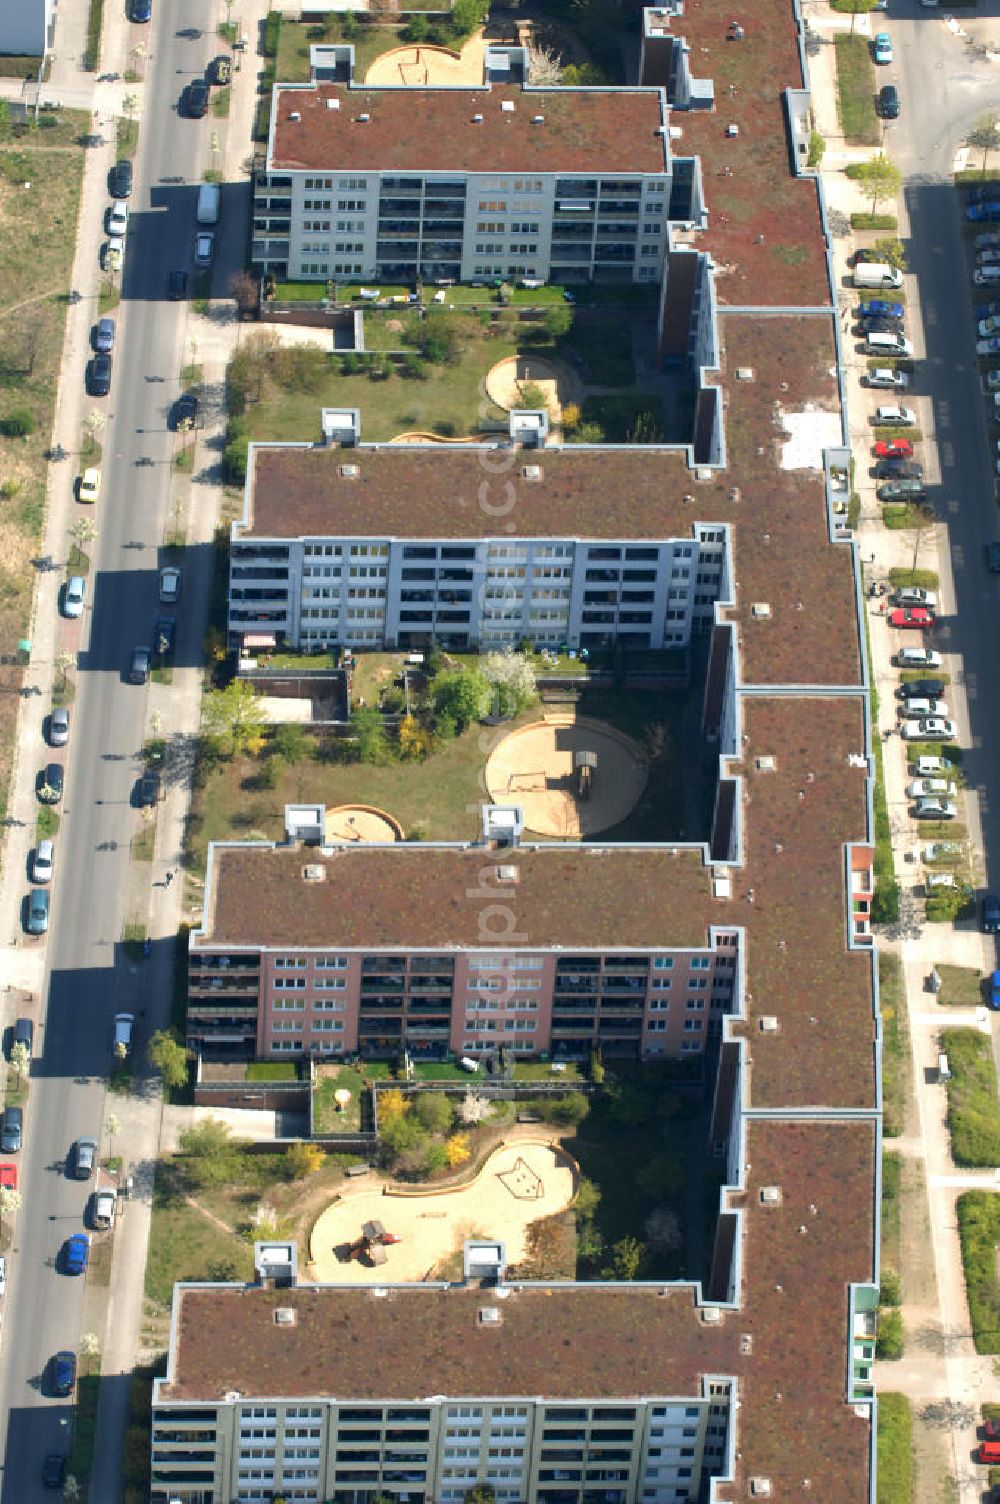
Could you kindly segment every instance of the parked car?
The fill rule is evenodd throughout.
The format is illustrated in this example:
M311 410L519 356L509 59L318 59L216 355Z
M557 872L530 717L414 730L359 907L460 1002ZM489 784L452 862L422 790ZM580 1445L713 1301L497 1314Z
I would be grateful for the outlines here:
M952 720L941 718L922 718L922 719L906 721L901 729L901 734L905 740L954 740L957 734L957 728Z
M894 605L901 606L922 606L932 610L936 608L938 602L936 593L926 588L915 586L904 586L896 589L892 597Z
M74 1178L78 1180L88 1180L93 1174L95 1167L98 1147L96 1139L89 1137L81 1137L75 1142L73 1157L73 1170Z
M56 707L50 714L48 724L48 740L50 745L54 747L67 745L69 737L69 710L65 707Z
M162 604L176 604L180 594L182 573L180 569L172 566L166 566L160 571L159 590L159 599Z
M1000 971L994 970L991 975L989 987L989 1007L995 1011L1000 1010ZM984 1425L984 1432L987 1439L1000 1440L1000 1423L996 1420L985 1420Z
M953 891L958 889L960 885L959 880L955 874L947 872L933 872L924 874L924 882L925 890L928 896L940 891Z
M5 1153L15 1153L21 1151L23 1139L23 1109L19 1106L9 1106L4 1109L0 1126L0 1149Z
M232 73L232 63L230 57L223 55L218 55L210 62L206 71L206 76L209 84L224 85L231 81Z
M950 841L939 841L925 845L922 850L922 858L925 863L933 863L945 860L956 860L964 856L964 847L960 842ZM933 759L938 762L946 763L946 759Z
M109 394L111 382L113 365L111 353L96 353L87 365L87 388L90 395L97 396L105 396Z
M122 1012L115 1015L113 1024L112 1045L113 1055L120 1060L125 1060L131 1054L134 1023L134 1013Z
M187 391L181 395L174 404L171 416L172 427L177 431L189 431L196 426L199 403L196 394Z
M54 1453L46 1454L43 1466L42 1478L43 1486L50 1489L62 1489L65 1481L67 1468L67 1459L65 1455Z
M902 321L905 313L904 305L898 302L881 299L869 299L860 303L858 307L858 314L861 319L884 317Z
M36 784L36 791L39 801L46 804L55 804L61 800L64 789L64 770L61 764L53 762L47 764L38 774Z
M167 287L168 298L175 301L183 299L186 295L188 282L188 274L186 270L180 269L174 269L169 272Z
M873 449L874 454L877 459L908 458L912 457L913 451L913 445L910 440L903 438L879 441L874 444Z
M26 910L25 927L27 933L34 936L39 936L46 933L49 926L50 896L48 888L34 888L29 891Z
M902 332L902 320L883 316L869 316L860 319L860 328L865 336L875 333L897 334Z
M966 209L966 219L971 222L994 222L1000 219L1000 201L992 200L985 203L969 205Z
M77 1361L75 1353L67 1350L63 1350L56 1353L52 1359L51 1374L52 1391L58 1396L67 1398L72 1392L76 1383Z
M933 698L943 695L945 687L943 681L929 678L903 682L896 690L896 697L902 699L924 698L928 697Z
M0 1163L0 1187L15 1190L18 1188L18 1172L17 1165L13 1163Z
M80 617L84 610L86 591L86 577L81 575L72 575L68 580L64 588L63 603L63 614L68 618L72 619Z
M912 460L900 457L894 457L878 461L875 467L876 478L891 479L922 480L923 470L920 464Z
M882 118L888 120L894 120L900 117L900 100L897 86L889 84L882 87L879 92L878 99L878 111Z
M150 670L151 652L148 647L138 646L133 649L127 677L130 684L141 685L146 683L149 677Z
M1000 264L1000 248L992 247L988 247L976 251L976 262L979 266Z
M203 118L207 112L209 100L209 87L203 78L190 81L186 88L184 98L184 111L191 118Z
M113 203L107 215L107 231L110 236L114 237L118 236L124 238L127 233L129 213L127 204L119 200Z
M161 778L159 772L151 769L142 774L137 783L135 797L137 806L141 808L148 808L155 807L159 800L161 788Z
M67 1275L79 1275L84 1273L88 1267L90 1248L90 1236L82 1231L69 1236L64 1246L63 1266Z
M890 503L896 503L920 500L926 496L926 489L922 481L903 479L886 482L877 488L876 495L881 502Z
M112 351L115 345L116 327L114 319L109 317L102 317L95 324L92 333L92 341L94 350L99 353L108 353Z
M211 265L214 254L214 233L204 232L196 235L195 248L195 264L201 267L207 267Z
M148 23L151 18L151 0L131 0L131 20L136 23Z
M994 232L980 232L974 238L974 247L977 251L994 247L1000 247L1000 233Z
M955 797L958 791L957 782L939 777L937 778L916 778L906 785L906 794L910 799L927 798L938 796L945 797Z
M909 383L908 374L890 367L879 367L868 371L861 379L863 384L871 388L880 388L898 390L905 390Z
M121 269L125 246L124 239L120 237L109 237L103 244L101 254L101 263L104 271L115 271Z
M33 1053L33 1044L34 1024L31 1018L22 1016L16 1019L13 1036L13 1044L23 1044L30 1060Z
M990 286L1000 284L1000 265L987 265L978 267L973 274L973 281L976 286Z
M988 572L993 573L1000 573L1000 541L993 540L985 545L985 555Z
M1000 354L1000 335L995 335L984 338L977 339L976 348L977 354L981 356Z
M110 176L110 192L113 198L128 198L132 192L133 176L132 162L127 159L121 159L115 164Z
M162 657L172 654L174 650L176 633L176 619L168 616L161 616L156 619L154 626L154 652Z
M891 40L888 34L884 32L879 32L874 37L872 43L872 57L876 65L886 65L893 63L893 49Z
M31 862L31 879L33 883L46 884L51 880L53 874L54 854L54 841L50 839L44 839L39 841L34 851Z
M871 424L879 426L914 426L916 422L916 414L914 410L908 407L896 404L881 404L875 410L871 417Z
M983 319L995 316L1000 314L1000 301L992 301L984 303L977 304L975 310L975 315L977 319ZM1000 237L995 237L999 244L1000 242Z
M994 934L1000 933L1000 898L990 892L983 894L981 909L982 928L985 933Z
M980 319L977 325L977 332L980 337L987 338L994 335L1000 334L1000 316L993 315Z
M893 656L892 661L895 666L902 668L940 668L943 662L942 655L936 650L919 647L907 647L901 649Z
M931 717L948 717L949 708L945 700L933 700L925 698L919 698L900 703L897 707L897 713L901 716L926 718Z
M101 480L101 470L96 467L89 467L84 470L79 478L77 494L79 502L85 504L95 504L99 495Z
M894 627L908 629L927 629L933 627L936 623L936 619L932 612L924 608L916 607L911 609L901 608L892 611L889 616L889 624Z
M114 1224L116 1208L116 1197L113 1191L98 1191L92 1199L92 1221L95 1228L104 1229L110 1229Z

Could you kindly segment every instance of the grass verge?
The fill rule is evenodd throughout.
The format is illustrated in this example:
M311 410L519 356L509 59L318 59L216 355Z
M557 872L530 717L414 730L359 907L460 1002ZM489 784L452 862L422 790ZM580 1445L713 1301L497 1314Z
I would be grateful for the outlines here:
M83 61L85 71L96 72L100 65L101 51L101 38L104 0L90 0L87 27L87 43Z
M80 1486L82 1498L87 1496L87 1483L92 1465L96 1426L96 1419L100 1382L100 1357L87 1359L81 1355L74 1416L72 1446L70 1451L67 1471L75 1477Z
M983 981L978 969L941 964L936 967L941 980L941 989L938 995L938 1003L947 1006L974 1008L983 1004Z
M897 955L881 951L878 958L880 1001L883 1025L883 1125L885 1134L894 1138L903 1132L907 1095L909 1049L908 1026L902 982L901 964Z
M902 1394L888 1392L879 1394L877 1432L877 1504L911 1504L913 1497L912 1431L912 1414L909 1400Z
M835 38L838 92L838 109L841 125L846 139L853 144L877 145L880 139L879 124L875 108L875 79L867 38L858 35L844 34Z
M975 1348L979 1354L1000 1354L1000 1290L996 1275L996 1247L1000 1240L1000 1194L973 1190L958 1197L957 1210L964 1276Z
M989 1037L974 1029L946 1029L941 1032L940 1047L948 1056L951 1078L947 1083L948 1112L947 1119L951 1137L952 1155L956 1165L966 1168L991 1168L1000 1164L1000 1108L997 1101L997 1081Z

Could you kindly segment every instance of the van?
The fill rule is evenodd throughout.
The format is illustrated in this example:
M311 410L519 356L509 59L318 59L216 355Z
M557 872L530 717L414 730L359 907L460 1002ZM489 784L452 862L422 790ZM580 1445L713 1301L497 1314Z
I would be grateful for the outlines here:
M938 1056L937 1070L939 1082L948 1082L951 1078L951 1074L947 1053L941 1052ZM1000 1453L998 1453L998 1460L1000 1460Z
M857 264L854 268L853 279L854 287L873 289L901 289L903 284L903 276L901 271L886 263L869 262Z
M867 353L875 355L904 356L912 356L913 352L912 342L898 332L870 332L865 335L865 348Z
M220 210L221 189L219 184L205 183L199 189L196 216L198 225L204 226L217 224L219 220Z

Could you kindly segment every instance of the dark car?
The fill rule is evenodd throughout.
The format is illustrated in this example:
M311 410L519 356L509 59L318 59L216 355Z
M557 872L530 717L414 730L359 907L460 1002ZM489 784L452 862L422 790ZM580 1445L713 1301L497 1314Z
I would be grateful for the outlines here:
M168 278L167 293L170 300L181 300L186 296L188 281L188 274L186 270L176 269L170 272Z
M53 1392L58 1396L63 1397L69 1396L72 1392L76 1381L77 1361L75 1353L67 1350L63 1350L56 1353L52 1360L52 1375L51 1379Z
M50 1489L62 1489L65 1480L67 1465L67 1460L64 1455L52 1453L45 1457L42 1476L43 1485Z
M171 416L172 426L177 431L189 431L196 426L199 405L197 396L190 392L186 392L181 395L174 404Z
M4 1110L0 1126L0 1150L5 1153L18 1152L22 1146L23 1122L23 1108L16 1106L9 1106Z
M161 616L156 619L154 626L154 652L162 657L172 654L174 650L176 633L176 618L167 616Z
M185 109L188 116L192 118L203 118L207 112L209 101L209 86L202 78L190 82L185 92Z
M992 934L1000 934L1000 899L994 893L985 893L982 900L982 928L985 933Z
M121 159L115 165L110 174L110 192L112 197L117 199L128 198L131 194L133 183L133 170L131 161L127 159Z
M33 1020L27 1017L21 1017L16 1020L14 1029L13 1040L14 1045L21 1044L25 1046L29 1059L31 1058L33 1050L33 1035L34 1029Z
M136 23L148 23L151 19L151 0L131 0L131 20Z
M905 313L904 305L898 302L876 299L870 299L859 304L858 311L859 317L863 319L881 317L902 320Z
M112 356L108 353L98 353L89 361L87 387L90 395L97 396L107 396L110 390L112 374Z
M993 540L986 545L986 562L989 573L1000 573L1000 541Z
M37 796L40 802L47 804L57 804L62 797L64 789L64 769L62 765L54 762L46 765L38 774L36 785Z
M138 646L133 649L127 677L130 684L141 685L146 683L149 677L151 657L151 651L148 647Z
M112 352L115 343L116 329L114 318L102 317L94 326L92 336L93 347L95 351L102 354Z
M899 118L900 112L900 101L897 86L889 84L882 87L878 96L878 110L883 119L892 120Z
M893 318L881 317L865 317L860 320L861 329L864 334L879 333L901 333L902 321Z
M876 475L878 479L921 480L923 473L922 466L917 462L902 458L887 458L879 461L876 467Z
M139 808L155 807L160 798L161 782L160 774L154 770L149 770L140 777L136 789L136 802Z
M230 83L232 75L232 63L230 57L223 55L218 55L210 63L206 71L207 80L210 84L223 85Z
M890 480L877 488L876 494L879 501L887 503L899 503L922 500L926 495L926 489L921 480Z
M928 698L935 699L943 696L945 689L943 681L931 678L921 678L900 684L896 692L897 697L902 699L917 698Z
M983 203L970 205L965 211L967 220L971 222L988 223L1000 220L1000 200L993 200Z

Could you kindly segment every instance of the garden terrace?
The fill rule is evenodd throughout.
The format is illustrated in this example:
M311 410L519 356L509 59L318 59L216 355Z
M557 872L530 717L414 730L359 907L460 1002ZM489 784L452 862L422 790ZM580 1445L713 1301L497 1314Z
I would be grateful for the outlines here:
M700 156L709 228L694 241L698 248L710 252L718 268L716 291L720 304L735 306L816 307L829 305L831 300L816 182L792 175L783 90L803 88L795 12L789 4L773 0L739 16L745 32L741 41L726 41L734 11L724 0L693 0L673 26L690 46L693 72L714 81L716 108L712 111L673 111L670 124L682 132L674 144L675 156ZM726 135L729 123L740 127L737 137Z
M663 173L667 165L665 96L658 90L483 87L475 89L374 88L325 84L281 87L275 90L273 131L268 170L397 172L401 171L490 173L517 170L537 172Z

